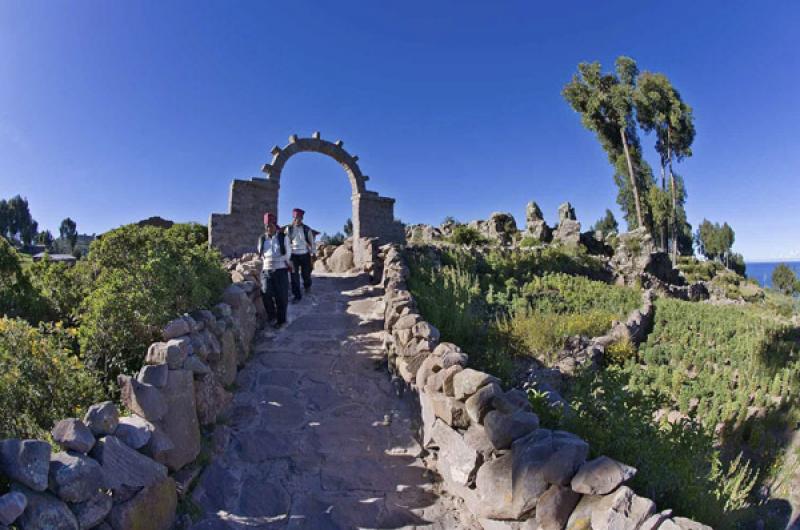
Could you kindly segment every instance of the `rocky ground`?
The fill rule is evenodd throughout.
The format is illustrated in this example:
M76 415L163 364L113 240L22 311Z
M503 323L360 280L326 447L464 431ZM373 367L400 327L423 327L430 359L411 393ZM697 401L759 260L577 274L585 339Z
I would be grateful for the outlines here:
M212 444L216 454L204 472L191 498L203 514L192 527L197 530L272 528L386 528L467 529L480 528L461 507L461 501L441 492L438 480L419 457L420 447L413 435L417 416L410 399L399 399L386 371L381 345L382 323L381 290L367 284L365 277L332 275L316 278L312 294L290 308L290 326L278 332L261 333L256 340L254 354L236 379L237 390L226 427L218 429Z

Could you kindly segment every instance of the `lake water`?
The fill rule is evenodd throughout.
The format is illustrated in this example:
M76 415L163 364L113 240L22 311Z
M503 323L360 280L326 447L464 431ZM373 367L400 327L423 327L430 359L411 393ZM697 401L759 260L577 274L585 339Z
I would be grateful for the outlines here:
M800 278L800 261L792 261L782 262L750 262L746 263L746 274L748 278L754 279L763 287L771 287L771 276L774 269L779 263L784 263L796 273Z

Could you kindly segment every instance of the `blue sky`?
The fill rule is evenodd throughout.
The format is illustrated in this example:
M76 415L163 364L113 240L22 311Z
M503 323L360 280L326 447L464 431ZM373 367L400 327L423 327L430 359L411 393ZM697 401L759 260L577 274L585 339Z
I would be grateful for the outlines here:
M488 216L493 211L511 211L522 225L526 201L536 200L552 223L560 203L568 199L587 228L609 207L618 214L612 172L600 147L559 94L580 61L597 60L609 68L620 53L634 57L642 70L666 72L695 111L697 134L693 157L677 167L687 182L689 220L696 227L703 218L731 223L736 232L735 248L749 260L800 256L800 2L781 2L531 2L527 1L281 2L143 2L3 0L0 13L0 197L27 196L39 225L54 231L65 216L74 218L81 232L99 232L153 215L180 221L206 222L210 212L225 212L231 179L256 177L273 144L284 145L292 132L305 136L318 129L326 139L342 139L370 177L370 188L397 199L396 215L404 221L438 223L448 214L465 221ZM331 232L339 229L350 213L349 184L339 165L321 155L299 154L288 163L282 177L281 220L295 204L307 209L309 225ZM654 138L642 137L652 157Z

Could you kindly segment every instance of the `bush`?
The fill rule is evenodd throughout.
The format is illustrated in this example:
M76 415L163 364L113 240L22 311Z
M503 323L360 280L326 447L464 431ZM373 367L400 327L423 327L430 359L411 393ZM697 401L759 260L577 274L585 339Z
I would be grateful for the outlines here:
M36 329L20 319L0 318L0 438L49 438L49 432L55 422L66 417L80 417L86 407L103 398L102 387L92 372L85 367L71 352L70 345L73 339L70 333L57 326L47 325Z
M488 240L480 234L477 229L464 225L457 225L453 230L452 234L449 238L450 242L455 244L472 246L479 245L484 245L488 243Z
M32 264L27 272L32 285L44 302L44 320L55 322L61 322L68 327L76 326L79 307L89 287L89 271L86 261L79 261L74 266L43 259Z
M45 303L33 287L27 275L23 270L20 257L14 248L4 237L0 236L0 316L18 317L23 318L34 324L42 320L45 315Z
M90 365L101 372L106 383L112 382L120 372L133 373L141 367L146 350L150 343L160 339L160 330L170 320L189 310L210 306L217 302L224 288L230 280L221 263L221 257L217 251L208 248L204 232L191 225L177 224L168 229L130 225L111 231L92 244L87 258L87 266L91 273L91 288L81 305L79 338L82 355Z

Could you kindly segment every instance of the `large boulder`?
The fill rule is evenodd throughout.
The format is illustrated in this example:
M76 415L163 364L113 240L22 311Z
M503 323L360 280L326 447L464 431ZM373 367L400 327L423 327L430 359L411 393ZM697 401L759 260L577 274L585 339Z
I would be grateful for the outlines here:
M637 530L645 520L655 513L655 504L652 500L635 495L630 488L623 486L612 493L604 497L597 503L592 511L591 520L591 529L602 530Z
M49 493L35 491L18 484L14 484L11 489L22 494L27 498L27 506L23 514L17 519L16 523L22 530L79 530L78 522L66 503Z
M683 281L678 270L673 268L672 262L666 253L657 251L656 247L647 229L643 227L619 235L614 246L614 254L610 262L619 282L628 285L633 285L646 273L665 283L681 285Z
M75 451L82 453L88 453L95 444L95 439L89 428L81 421L75 418L70 418L58 421L51 432L54 441L60 445L63 449Z
M493 410L486 414L483 424L487 435L495 448L499 450L509 448L513 441L526 435L537 429L539 424L538 418L534 413L520 410L509 414L503 413L497 410Z
M50 462L51 448L49 444L43 441L32 440L7 439L0 441L0 470L5 476L26 486L36 491L44 491L48 485L48 475Z
M333 252L326 262L328 268L331 272L338 273L348 272L354 268L354 256L351 249L344 245L339 245Z
M169 530L173 525L177 503L176 485L173 479L169 477L163 477L157 481L145 487L129 500L114 506L109 517L109 521L113 530Z
M536 520L541 530L562 530L568 521L570 516L580 499L581 495L567 487L552 485L548 490L539 497L536 507Z
M226 327L222 333L221 338L221 356L218 362L212 364L212 370L215 374L219 382L224 386L232 385L235 380L237 373L238 359L236 337L234 330L230 327Z
M166 459L166 465L174 471L195 460L201 449L201 440L196 408L193 372L186 370L170 370L168 380L162 391L167 404L167 412L160 424L174 445L173 449L167 452Z

